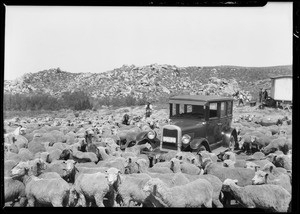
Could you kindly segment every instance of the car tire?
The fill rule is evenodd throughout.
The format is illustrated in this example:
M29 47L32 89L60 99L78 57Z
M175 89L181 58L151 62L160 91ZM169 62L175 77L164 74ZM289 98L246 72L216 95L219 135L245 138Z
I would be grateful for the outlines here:
M237 140L234 136L234 135L231 134L229 141L229 144L228 146L232 152L233 151L237 148L238 142L237 144Z

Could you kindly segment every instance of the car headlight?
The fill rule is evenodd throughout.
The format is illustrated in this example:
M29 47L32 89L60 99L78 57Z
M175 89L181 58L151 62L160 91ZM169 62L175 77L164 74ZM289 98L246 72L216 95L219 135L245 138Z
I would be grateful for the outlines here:
M182 141L183 144L187 144L191 141L191 137L189 135L185 134L184 136L183 134Z
M151 138L151 140L155 138L155 133L153 131L149 131L147 135L150 140Z

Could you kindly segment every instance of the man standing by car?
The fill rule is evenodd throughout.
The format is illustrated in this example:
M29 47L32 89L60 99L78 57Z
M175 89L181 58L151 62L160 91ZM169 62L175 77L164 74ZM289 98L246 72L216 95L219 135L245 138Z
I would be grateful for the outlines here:
M259 95L259 103L262 103L262 99L263 93L262 88L260 88Z
M239 107L241 103L244 107L243 97L243 94L241 93L239 93L238 98L239 98L238 101L238 105Z
M146 118L151 116L153 108L152 107L151 103L149 102L148 101L145 107L146 108L146 112L145 116Z
M263 101L266 101L268 97L267 89L265 89L263 93Z

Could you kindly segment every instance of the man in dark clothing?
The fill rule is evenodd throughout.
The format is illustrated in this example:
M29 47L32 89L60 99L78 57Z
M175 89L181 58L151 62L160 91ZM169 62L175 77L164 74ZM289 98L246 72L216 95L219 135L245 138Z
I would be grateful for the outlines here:
M129 116L130 115L126 114L123 116L123 119L122 124L126 125L130 125Z
M259 103L263 102L262 101L262 98L263 94L262 87L259 92Z
M148 103L147 101L146 107L145 105L146 111L146 115L145 116L146 118L151 116L152 112L152 106L149 101Z
M267 97L268 99L268 94L266 88L265 91L263 93L263 101L266 101Z

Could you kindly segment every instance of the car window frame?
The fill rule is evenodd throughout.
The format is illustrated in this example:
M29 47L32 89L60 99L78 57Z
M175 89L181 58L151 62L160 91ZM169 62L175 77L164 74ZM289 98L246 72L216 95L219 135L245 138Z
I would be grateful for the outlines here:
M220 113L220 118L226 118L227 116L227 108L228 102L226 101L220 101L220 110L219 115ZM224 103L224 109L225 107L224 111L226 113L222 116L221 114L222 110L221 112L221 107L222 103Z
M219 103L221 102L217 102L213 101L215 102L209 102L208 105L208 120L213 120L221 118L220 117L220 112L219 114L220 108L220 104ZM217 105L217 116L215 117L210 117L210 104L213 104L211 103L216 103Z

